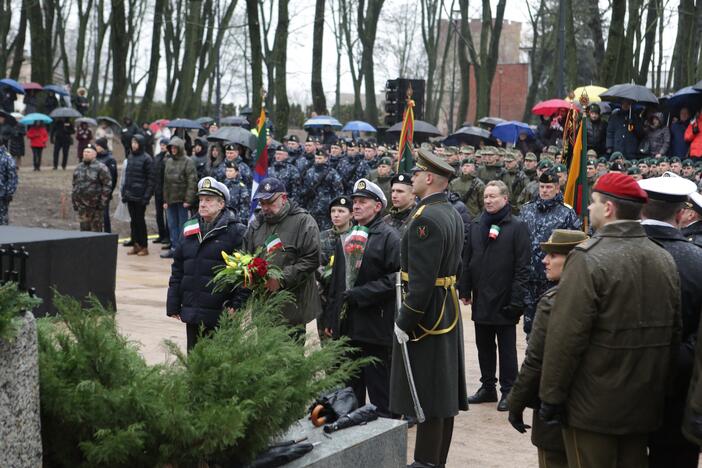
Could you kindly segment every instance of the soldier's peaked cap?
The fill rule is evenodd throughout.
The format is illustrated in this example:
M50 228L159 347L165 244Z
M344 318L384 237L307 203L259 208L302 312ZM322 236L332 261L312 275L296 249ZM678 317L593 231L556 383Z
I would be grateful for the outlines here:
M415 163L415 167L413 167L412 172L426 171L446 177L450 178L455 175L455 169L444 160L440 158L430 151L420 148L417 154L417 158Z
M687 179L680 177L673 173L668 171L661 176L642 180L638 182L641 188L648 193L649 198L666 202L677 203L687 201L690 194L696 192L697 188L695 183Z
M273 177L269 177L262 180L257 189L253 197L255 199L269 200L279 193L286 193L286 188L282 181Z
M360 178L354 185L353 192L351 196L352 198L359 197L369 198L378 201L382 203L384 209L387 205L387 199L381 188L376 184L365 178Z
M229 203L230 196L229 191L226 185L218 181L212 177L207 176L201 179L198 183L198 190L197 195L204 195L217 196L223 198L226 203Z

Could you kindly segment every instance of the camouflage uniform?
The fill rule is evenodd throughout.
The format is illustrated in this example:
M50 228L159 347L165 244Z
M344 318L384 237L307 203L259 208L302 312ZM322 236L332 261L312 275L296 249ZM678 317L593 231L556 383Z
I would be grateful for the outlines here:
M499 180L503 181L507 173L506 169L502 165L496 164L491 166L482 165L477 168L476 176L480 179L486 184L490 181L495 180Z
M106 165L96 160L88 162L84 161L75 168L73 176L72 205L79 217L81 231L103 232L104 209L110 199L112 188L112 179L109 170Z
M296 166L289 159L280 162L276 161L272 165L268 170L268 177L274 177L282 181L285 186L289 196L299 203L301 202L300 197L300 186L301 178L300 173Z
M402 236L404 227L415 205L411 205L410 207L404 210L400 210L394 207L389 209L388 214L383 217L383 221L388 224L395 229Z
M540 242L547 242L554 229L564 229L577 230L581 229L582 223L573 209L563 203L563 195L559 192L552 200L544 200L537 196L535 201L528 203L522 207L520 217L527 225L531 239L531 268L526 301L526 308L524 318L524 329L526 333L530 332L536 306L541 295L554 285L547 280L542 261L545 255L540 246Z
M350 230L350 228L344 231L340 231L335 227L320 232L320 250L321 260L320 265L323 267L327 266L334 253L337 241Z
M0 225L5 225L9 224L9 214L8 216L9 204L17 189L18 181L17 168L13 157L2 147L0 147Z
M502 179L510 191L510 201L515 209L520 206L518 200L521 193L525 188L529 182L529 180L525 173L517 168L513 170L506 170L506 176Z
M450 182L449 187L450 191L458 194L462 202L466 205L471 217L475 218L483 211L483 195L485 184L482 180L470 174L462 174Z
M327 164L314 164L305 173L302 179L302 185L301 196L303 205L318 224L320 231L331 228L329 208L329 203L337 197L344 193L344 187L341 177L337 171Z
M243 182L240 177L230 179L225 179L223 182L229 190L230 196L228 207L230 211L234 214L237 221L247 226L250 213L250 192L246 185Z
M294 157L291 154L291 158L293 158L293 163L297 168L300 174L305 174L308 168L312 167L314 164L314 153L306 153L304 152L299 155Z
M362 178L367 178L370 172L370 169L362 154L359 155L347 157L340 161L337 167L337 171L341 177L344 185L344 189L345 193L351 193L353 190L353 186L356 181Z
M242 156L237 156L237 158L233 160L237 165L239 170L239 176L244 184L249 188L252 184L253 177L251 169L241 157ZM217 180L224 183L226 179L226 167L224 163L223 163L212 169L212 176Z

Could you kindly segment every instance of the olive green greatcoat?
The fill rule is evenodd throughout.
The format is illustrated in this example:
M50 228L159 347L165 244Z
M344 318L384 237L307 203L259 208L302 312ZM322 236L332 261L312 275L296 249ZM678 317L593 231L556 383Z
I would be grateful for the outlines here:
M556 297L558 286L555 286L543 294L537 305L535 316L526 351L525 357L517 378L508 396L508 403L510 411L521 412L528 406L534 409L532 424L531 441L537 447L551 451L566 452L560 426L546 425L538 416L538 410L540 406L538 398L544 348L551 310Z
M411 336L407 346L419 399L427 419L453 417L461 410L468 410L465 371L462 324L455 290L435 285L437 278L452 277L459 273L464 236L462 219L447 199L445 192L427 196L418 203L403 234L401 242L401 269L408 274L408 281L403 283L405 294L395 323ZM393 348L390 387L390 408L395 414L415 415L399 344L394 339ZM426 336L414 341L424 334L422 328L439 330L450 329L447 333Z
M664 397L671 384L671 371L680 339L681 323L679 276L673 259L666 251L649 239L638 221L616 221L599 228L592 238L576 247L568 256L548 325L539 395L542 402L565 405L568 425L575 428L608 435L624 435L650 433L662 423Z
M460 200L465 204L472 218L478 217L483 209L483 194L485 187L485 183L478 178L470 174L463 174L451 181L449 188L451 192L455 192L460 196Z

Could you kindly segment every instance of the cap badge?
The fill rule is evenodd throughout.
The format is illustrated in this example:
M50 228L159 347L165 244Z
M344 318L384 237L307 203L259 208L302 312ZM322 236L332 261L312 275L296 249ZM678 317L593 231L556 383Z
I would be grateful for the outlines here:
M211 183L210 179L205 179L203 183L203 187L205 188L209 188L211 187Z
M366 185L365 181L360 181L357 186L358 191L359 190L363 190L366 189Z
M341 205L345 205L346 203L346 199L342 198L342 200L341 198L339 202Z
M265 184L264 188L266 191L270 191L271 190L271 186L270 183L266 183L268 184Z

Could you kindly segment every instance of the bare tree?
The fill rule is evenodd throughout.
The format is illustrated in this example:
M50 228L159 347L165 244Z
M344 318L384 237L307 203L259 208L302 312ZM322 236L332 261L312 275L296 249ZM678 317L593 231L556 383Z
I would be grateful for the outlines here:
M281 137L287 133L287 129L290 106L287 95L286 78L287 46L289 22L288 5L289 0L278 0L278 6L277 23L274 44L274 52L275 78L274 82L275 102L274 124L277 134Z
M263 87L262 66L262 53L260 27L258 15L257 0L246 0L249 37L250 43L252 83L252 95L251 104L254 111L251 117L253 125L258 115L258 110L261 106L261 91Z
M31 77L32 81L43 83L52 82L53 43L54 23L54 10L53 1L49 0L42 1L30 0L22 0L26 9L29 23L31 43L31 50L36 51L43 51L43 53L35 53L32 57L32 66Z
M316 0L315 5L315 11L313 35L311 92L313 107L318 114L327 114L327 109L322 80L323 37L324 33L325 0Z
M78 34L76 42L76 46L74 70L74 79L72 85L73 92L75 92L78 88L84 84L84 71L83 66L86 47L86 34L89 20L93 10L93 0L77 0L78 18Z
M363 110L360 97L360 90L363 78L363 74L362 63L358 60L362 57L360 41L351 21L351 15L354 9L361 7L353 0L339 0L340 8L340 28L343 33L345 41L345 48L347 53L354 92L354 98L353 115L355 119L363 119Z
M372 124L377 125L378 121L378 111L375 94L374 69L374 46L376 38L378 21L384 0L368 0L367 8L365 5L365 0L359 0L357 15L357 26L358 36L362 45L361 68L360 75L365 79L365 87L366 101L365 116L366 120Z
M146 119L149 113L151 105L153 101L155 90L159 75L159 64L161 59L160 48L162 26L164 19L163 15L166 8L167 0L155 0L152 30L152 36L148 74L148 77L144 94L139 111L139 120L142 121Z
M127 18L125 0L111 0L112 9L111 20L111 39L112 59L113 63L112 68L112 88L109 101L109 110L112 115L119 116L124 116L126 98L129 85L127 71L127 62L129 49L126 45L129 41L127 34Z

